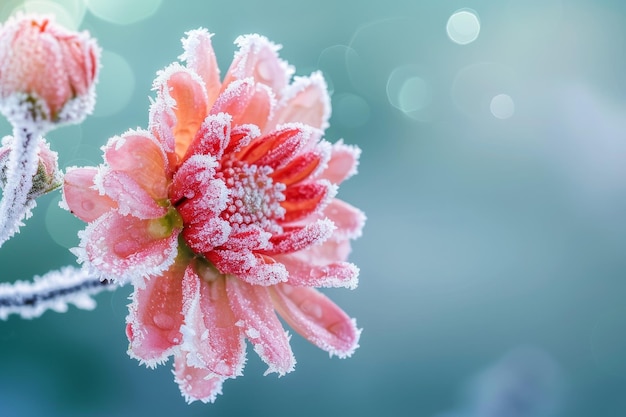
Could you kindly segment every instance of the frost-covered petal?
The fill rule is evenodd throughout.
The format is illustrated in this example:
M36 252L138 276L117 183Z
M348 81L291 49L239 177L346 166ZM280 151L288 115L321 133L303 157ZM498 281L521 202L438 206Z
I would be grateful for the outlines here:
M284 222L292 222L304 218L315 212L320 212L332 198L336 194L337 190L335 186L326 180L322 179L311 182L296 184L286 188L285 194L285 200L281 202L281 207L285 208Z
M172 228L167 219L139 219L130 215L124 216L114 211L110 211L101 216L93 222L89 224L85 230L79 233L80 245L75 251L79 257L79 262L85 262L98 271L105 277L124 281L129 279L142 281L146 277L160 274L172 264L177 253L177 239L180 229Z
M236 52L232 63L225 76L223 84L225 86L236 80L241 80L245 78L252 77L256 83L261 83L270 87L276 96L280 96L287 85L294 71L293 67L290 66L284 61L279 58L278 53L281 47L271 42L265 37L255 34L239 36L234 42L241 48Z
M276 260L284 265L289 274L288 284L297 286L320 287L343 287L353 289L357 287L358 281L359 270L354 264L347 262L334 262L326 264L318 264L309 262L301 257L294 256L293 254L276 256Z
M356 322L352 319L327 297L313 288L303 287L294 287L287 284L281 284L269 289L275 308L281 316L293 329L312 343L331 354L342 358L350 356L358 346L360 331L356 326Z
M179 386L181 392L187 403L191 403L195 401L200 401L204 403L213 403L218 395L222 395L222 384L225 378L214 375L210 370L189 366L184 360L184 351L182 355L176 356L174 364L174 368L175 381Z
M164 362L167 358L183 340L180 329L184 319L183 312L183 290L182 281L186 266L185 258L179 257L169 269L158 275L146 280L144 286L136 286L131 298L132 302L129 306L129 313L126 320L127 324L126 332L130 343L128 352L130 356L136 358L151 367Z
M154 86L158 93L157 99L152 106L166 106L166 110L171 111L173 117L167 118L164 122L168 124L175 123L168 126L159 126L156 131L171 129L171 134L175 141L175 154L181 159L185 154L189 145L194 138L197 132L208 113L208 101L204 83L197 74L177 64L173 64L160 72L158 77L155 81ZM157 116L167 112L162 109L154 108L153 113ZM158 120L152 120L158 123L162 121Z
M257 139L239 155L239 159L250 164L263 165L271 167L273 169L279 168L289 163L302 148L307 145L314 132L310 127L300 124L289 124L281 126L272 132Z
M330 157L330 143L323 141L316 145L310 150L301 153L288 163L275 171L271 175L274 180L288 186L301 182L310 178L315 178L320 171L324 169Z
M340 140L333 145L330 159L326 168L321 174L321 178L325 178L334 184L339 184L348 178L357 173L357 169L359 158L361 151L357 146L347 145Z
M288 273L283 265L275 261L272 257L247 250L228 250L218 249L204 254L222 273L235 275L243 281L253 285L269 286L282 282L286 282L288 278Z
M331 112L330 98L328 94L328 89L325 80L320 72L316 71L309 77L295 77L293 83L286 88L284 95L278 104L270 125L272 127L285 123L299 122L324 131L328 126L328 122Z
M235 325L236 319L229 306L226 291L224 277L209 265L201 262L196 262L195 267L188 266L183 282L185 294L185 301L183 309L185 316L185 324L183 330L184 348L187 364L209 370L218 376L233 378L242 374L243 367L245 363L245 338L240 328Z
M64 176L63 193L64 201L70 211L77 217L86 222L91 222L112 209L116 208L117 204L110 197L100 194L96 189L94 185L94 178L98 172L98 169L94 167L78 168L69 168Z
M305 224L315 219L328 218L333 222L336 228L331 238L337 240L355 239L361 236L366 219L365 214L357 208L339 199L333 198L321 212L306 218L294 224Z
M148 131L129 131L121 136L117 136L111 139L104 148L104 158L111 171L117 171L125 173L137 183L154 201L167 198L166 156L161 146Z
M213 115L209 115L202 124L188 150L184 160L194 155L212 155L217 161L222 158L225 149L229 143L231 135L231 124L232 116L223 113Z
M210 114L226 113L233 116L232 125L246 124L253 124L258 126L262 131L272 113L275 106L275 99L273 93L266 85L260 84L256 84L252 78L248 78L241 80L237 80L229 84L227 89L221 93L211 109Z
M153 219L164 216L168 212L166 208L160 205L153 199L151 195L127 174L120 171L110 171L104 172L103 177L99 182L101 183L106 195L116 202L118 207L118 212L123 215L129 214L142 219Z
M281 234L274 235L269 241L272 245L271 249L265 252L272 254L290 253L300 251L309 247L320 244L330 238L335 228L334 224L329 219L321 219L310 223L302 227L296 227L288 230Z
M207 93L208 103L214 102L218 95L221 88L220 73L211 41L213 35L203 28L200 28L186 33L187 37L182 39L184 52L180 57L181 60L186 61L187 67L192 70L200 76L204 82Z
M276 372L281 376L294 370L295 362L289 343L289 337L283 328L275 313L267 288L248 284L239 280L235 276L226 275L226 289L231 309L238 320L237 325L244 331L247 338L254 346L255 351L269 367L265 374Z

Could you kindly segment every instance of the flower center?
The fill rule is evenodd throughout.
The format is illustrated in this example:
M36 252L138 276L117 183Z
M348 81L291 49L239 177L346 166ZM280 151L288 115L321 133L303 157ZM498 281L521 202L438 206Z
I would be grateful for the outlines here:
M272 172L271 168L267 166L250 165L237 160L230 160L222 164L221 172L217 174L217 178L222 178L231 193L226 209L222 212L221 217L229 222L235 230L247 225L254 224L271 233L279 233L283 230L276 222L284 217L285 210L280 204L285 198L283 192L287 186L281 183L275 183L270 176Z

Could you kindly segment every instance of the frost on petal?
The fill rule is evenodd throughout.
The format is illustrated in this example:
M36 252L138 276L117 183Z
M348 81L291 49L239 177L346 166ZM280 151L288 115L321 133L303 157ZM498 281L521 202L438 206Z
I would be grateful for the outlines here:
M128 354L151 367L166 360L176 347L182 343L182 336L180 329L183 322L183 298L182 281L186 265L186 260L180 256L169 269L161 274L146 280L143 288L136 285L129 308L129 313L126 320L127 324L126 332L130 343Z
M141 219L131 216L123 216L113 211L103 215L88 225L84 231L79 232L80 246L75 252L79 257L79 262L85 262L99 272L106 278L111 278L123 281L127 279L143 280L145 276L156 275L167 269L173 262L177 252L177 241L179 230L166 223L169 219Z
M298 227L288 230L281 234L275 235L269 240L273 247L266 252L274 254L289 253L300 251L309 247L320 244L329 239L332 234L335 227L333 223L327 219L322 219L310 223L303 227Z
M130 214L141 219L152 219L164 216L168 212L166 208L160 205L153 199L151 195L127 174L119 171L109 171L104 173L100 182L104 188L105 194L117 203L119 214L126 215Z
M314 146L309 150L302 152L284 166L273 172L271 176L276 181L288 186L310 179L314 178L322 171L326 168L330 155L330 144L325 141L321 141Z
M221 159L228 144L231 136L231 122L232 118L229 114L220 113L208 116L202 124L188 150L183 162L192 155L211 155L217 160Z
M183 280L185 299L184 307L185 321L183 332L183 338L184 342L182 348L185 353L188 365L209 370L214 374L223 377L233 378L242 374L245 361L245 338L240 328L235 325L236 319L229 307L224 278L209 265L199 261L193 266L188 267Z
M292 254L276 256L276 260L284 265L289 274L288 283L296 286L319 287L343 287L353 289L357 287L358 281L359 269L354 264L342 261L325 264L320 264L309 262Z
M104 158L111 170L125 173L131 178L154 200L159 200L167 197L166 156L161 146L148 131L128 131L124 135L112 138L104 148Z
M232 125L246 124L253 124L258 126L262 131L272 113L275 106L275 99L271 90L266 86L262 84L256 84L252 78L246 78L241 80L237 80L229 84L227 88L220 94L210 111L211 114L226 113L233 116Z
M63 193L63 197L66 207L77 217L86 222L91 222L118 205L109 197L105 195L101 195L94 187L94 178L99 170L94 167L86 168L69 168L64 176Z
M265 374L276 372L281 376L294 370L295 362L289 343L289 337L283 328L275 313L267 288L253 285L242 282L233 276L226 275L226 289L231 309L238 320L237 324L245 333L248 339L254 346L256 352L269 367Z
M298 152L306 146L314 135L314 130L307 126L300 124L288 124L282 126L270 133L261 137L254 141L243 151L239 154L239 159L250 164L265 165L274 169L282 167L290 162Z
M318 129L325 130L328 126L328 122L331 112L331 108L330 99L326 83L321 73L318 70L309 77L295 77L293 83L286 88L285 93L278 105L269 127L273 127L285 123L299 122L313 127Z
M195 401L200 401L204 403L213 403L218 395L222 395L222 385L225 377L216 376L210 371L206 369L198 368L188 365L184 360L184 351L182 355L176 356L174 366L175 381L179 386L181 392L187 403L191 403Z
M296 225L308 223L316 219L328 218L335 224L336 228L331 239L338 240L355 239L361 236L366 219L365 214L357 208L341 200L334 198L328 204L321 212L306 218L299 222L293 223Z
M261 83L271 88L275 95L279 97L287 85L295 69L279 58L278 53L281 47L271 42L265 37L255 34L239 36L234 42L241 48L236 54L230 67L224 79L223 85L226 86L236 80L241 80L248 77L252 77L256 83Z
M200 76L204 82L207 91L208 103L214 102L218 95L221 88L220 73L211 41L213 34L209 33L205 28L193 30L186 33L187 37L182 39L184 52L180 57L181 60L186 61L188 68L192 70Z
M281 202L281 206L285 209L284 222L292 222L302 219L312 214L321 212L337 193L337 187L324 179L297 184L287 187L285 193L285 200Z
M178 158L183 158L190 144L208 113L208 101L204 83L197 74L177 64L173 64L160 72L158 77L155 81L154 86L158 93L157 102L161 103L158 98L162 96L165 100L161 105L173 110L173 115L175 119L175 124L171 126L172 132L175 142L175 151ZM155 109L155 117L166 112L161 109Z
M288 274L284 266L276 261L271 257L266 255L255 253L249 250L244 249L234 250L225 250L219 249L206 253L207 258L223 273L235 275L241 280L253 285L269 286L282 282L286 282L288 278Z
M342 358L351 356L354 351L358 346L360 331L356 326L355 321L348 316L335 304L327 297L313 288L303 287L293 287L287 284L281 284L269 289L275 307L279 314L293 329L312 343L331 354Z
M341 140L333 144L331 156L326 169L322 172L321 177L326 179L335 184L339 184L353 175L357 173L357 169L359 158L361 151L358 147L351 145L346 145Z

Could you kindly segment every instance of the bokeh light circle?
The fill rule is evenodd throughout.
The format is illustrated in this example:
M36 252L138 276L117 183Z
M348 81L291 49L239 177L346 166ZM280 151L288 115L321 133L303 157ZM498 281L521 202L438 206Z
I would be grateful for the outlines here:
M120 111L127 105L131 98L135 87L135 77L132 68L125 58L113 52L104 50L101 58L102 66L96 91L97 93L97 100L94 112L94 116L99 117L108 117Z
M410 65L396 68L391 73L387 81L386 91L388 99L391 105L400 110L405 114L414 118L418 118L419 113L423 113L431 104L433 99L433 95L432 86L422 74L421 69L417 66Z
M77 235L78 231L84 228L84 223L70 213L59 206L61 199L60 195L52 199L46 210L45 217L45 227L54 242L63 247L68 249L77 246L79 242Z
M493 62L482 62L467 66L457 73L451 87L451 94L454 104L467 116L478 119L492 119L493 117L506 118L508 112L515 111L512 98L520 94L517 76L512 68L504 64ZM505 92L508 97L500 96ZM509 113L508 117L513 116Z
M501 119L507 119L514 115L515 109L515 105L513 99L507 94L498 94L492 98L490 105L490 110L494 117Z
M115 24L124 25L132 24L150 17L157 11L163 0L85 0L87 7L92 14L101 19Z
M481 29L480 21L476 12L470 9L462 9L453 13L448 20L446 27L446 30L449 38L454 42L461 45L465 45L475 41L478 37Z

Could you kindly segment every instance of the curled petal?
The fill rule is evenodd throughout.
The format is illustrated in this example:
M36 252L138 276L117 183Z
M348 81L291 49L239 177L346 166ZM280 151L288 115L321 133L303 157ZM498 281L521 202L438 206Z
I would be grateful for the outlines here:
M313 129L301 124L291 124L287 125L283 125L276 130L256 140L239 155L239 159L250 164L265 165L275 169L283 166L290 162L293 158L310 140L313 135Z
M98 172L98 168L93 167L85 168L69 168L64 176L63 195L64 201L67 207L72 213L85 222L89 222L93 221L105 213L117 207L116 202L109 197L101 194L97 191L94 185L94 178Z
M282 47L271 42L265 37L255 34L239 36L234 42L241 48L236 54L230 67L224 79L225 86L236 80L241 80L245 78L252 77L256 83L261 83L271 88L275 95L279 96L287 85L294 71L294 69L278 57L278 50Z
M159 200L167 198L166 156L156 139L147 131L129 131L123 135L112 138L104 148L104 158L111 170L125 173L131 178L154 200Z
M79 262L83 262L99 271L105 278L125 281L130 278L140 284L145 277L159 274L168 269L173 262L177 252L177 239L180 229L172 228L167 219L141 219L131 216L123 216L113 211L104 214L88 225L84 231L79 232L80 246L74 251L78 258Z
M288 283L296 286L319 287L345 287L351 289L357 288L358 282L359 269L354 264L347 262L337 262L321 265L309 262L299 257L289 254L287 255L277 256L276 260L284 265L289 274Z
M267 253L275 254L296 252L326 241L332 234L335 227L331 220L326 219L322 219L311 223L303 227L294 228L279 235L274 235L270 240L272 247Z
M296 184L287 188L285 192L285 200L280 204L286 211L284 217L284 222L292 222L306 217L313 213L321 211L336 194L338 188L326 180L316 180L315 182L311 182Z
M275 313L267 288L248 284L243 282L232 276L226 275L226 289L231 309L238 320L237 324L244 332L246 336L254 346L256 352L269 367L265 374L276 372L281 376L294 370L295 362L289 343L289 337L283 328Z
M182 313L183 303L183 293L182 280L185 272L186 262L181 256L168 270L145 281L145 287L136 286L132 296L132 301L129 307L129 314L126 319L127 325L126 332L130 343L129 348L129 355L152 367L167 360L167 358L183 340L180 330L184 317Z
M155 104L164 105L173 110L175 125L168 126L175 141L175 152L178 158L183 158L190 144L208 113L208 101L204 84L198 75L177 64L172 64L160 73L154 84L154 88L159 92ZM156 114L159 114L159 110L155 109ZM158 100L161 96L165 100Z
M224 150L228 144L231 136L231 123L232 117L224 113L208 116L202 124L188 150L184 160L193 155L210 155L219 161L224 154Z
M222 249L209 252L204 255L223 273L235 275L243 281L253 285L268 286L287 281L288 275L284 265L275 261L272 257L247 250L220 250Z
M359 158L361 151L357 146L346 145L341 140L333 144L331 156L326 169L322 172L321 177L326 179L335 184L339 184L348 178L357 173L357 169Z
M183 349L186 353L186 364L209 370L215 375L232 378L241 375L245 361L245 338L240 328L235 325L237 320L230 309L226 292L224 277L215 271L213 267L196 261L195 268L189 265L182 283L185 290L185 302L183 311L185 315L185 325L183 329L184 340Z
M128 175L124 172L116 171L112 171L103 173L103 177L100 181L104 190L106 195L110 197L117 203L119 213L123 215L129 214L142 219L153 219L164 216L168 210L165 207L161 206L136 182Z
M286 123L298 122L323 130L327 128L331 112L330 98L328 94L328 89L325 80L320 72L316 71L309 77L295 77L294 82L287 87L284 95L278 104L276 111L270 123L271 127Z
M275 308L281 316L293 329L312 343L331 354L342 358L351 356L354 351L358 346L360 331L353 320L326 296L313 288L303 287L293 287L287 284L281 284L269 289Z
M208 101L210 103L214 102L218 95L221 88L220 77L220 72L212 45L211 40L213 34L209 33L206 29L200 28L201 29L192 30L186 33L187 37L182 39L184 52L180 57L181 60L186 61L188 67L200 76L204 82L206 88Z
M257 126L262 130L270 117L275 105L275 99L271 90L266 86L262 84L256 84L252 78L246 78L242 80L237 80L229 84L227 89L221 93L211 109L210 114L227 113L233 116L232 125L246 124L253 124Z
M321 212L308 217L300 222L293 223L295 225L308 223L314 219L328 218L335 224L336 228L331 238L340 241L348 239L355 239L361 236L366 219L365 214L357 208L341 200L334 198L328 204Z
M330 158L331 148L329 143L325 141L321 141L310 150L301 153L288 163L272 173L272 178L276 181L288 186L301 182L307 179L316 177L319 172L325 169L327 162Z
M176 356L174 366L175 381L179 386L181 392L187 403L191 403L195 401L200 401L204 403L213 403L218 395L222 395L222 385L225 378L219 376L215 376L210 370L189 366L186 362L184 352L183 355Z

